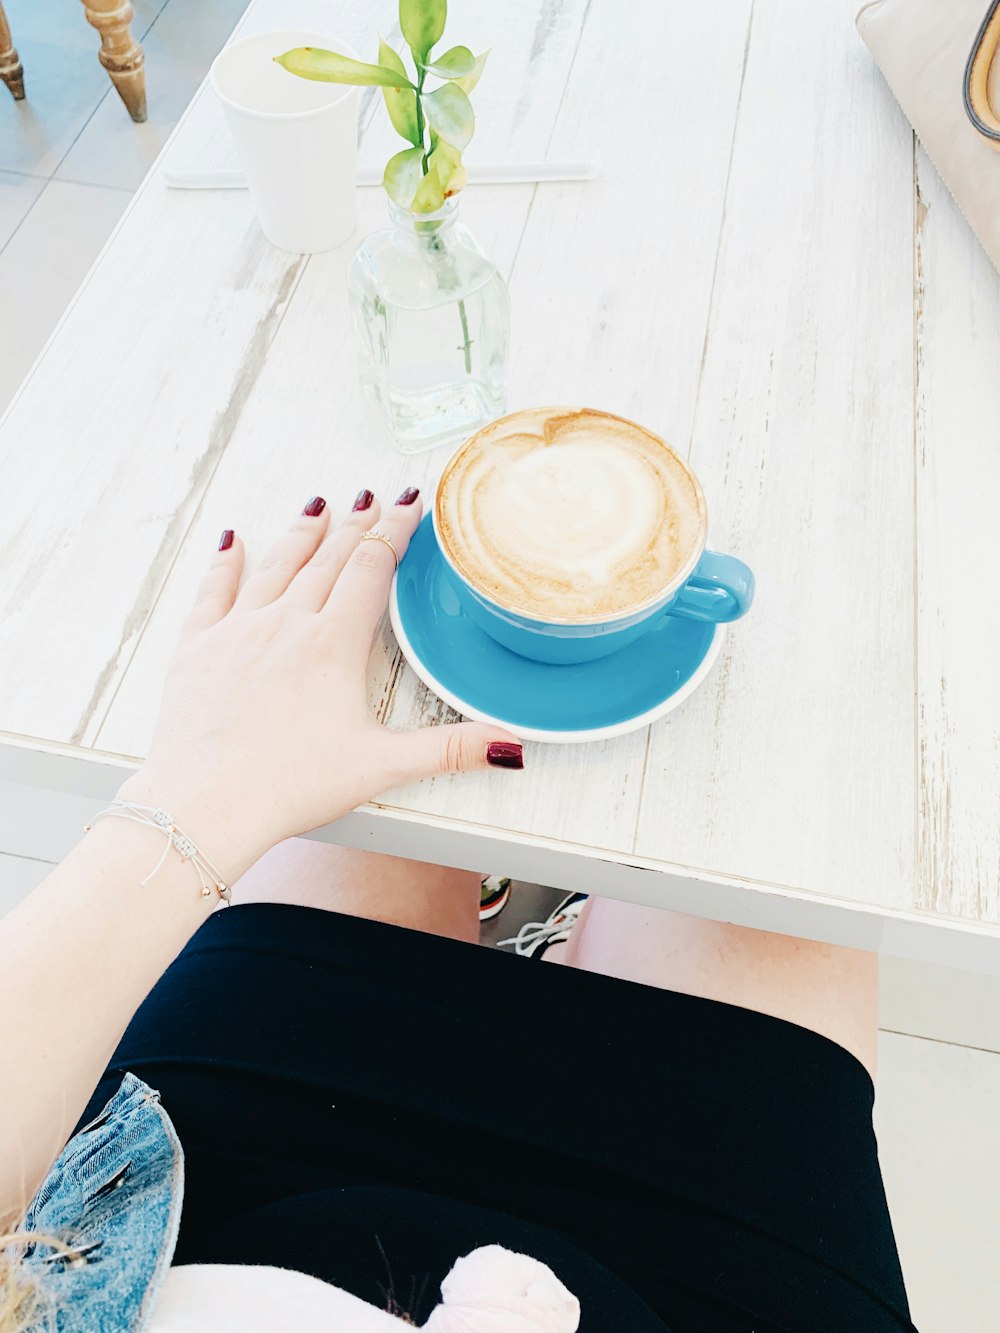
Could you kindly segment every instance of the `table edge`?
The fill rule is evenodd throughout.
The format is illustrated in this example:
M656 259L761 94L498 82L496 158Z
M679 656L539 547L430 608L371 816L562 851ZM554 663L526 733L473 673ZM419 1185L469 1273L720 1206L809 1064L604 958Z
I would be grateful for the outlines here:
M723 871L688 866L394 806L390 800L368 802L342 818L307 834L314 839L482 872L494 871L516 878L781 933L1000 976L1000 925L966 921L943 915L896 909L819 894L803 888L744 878ZM111 799L120 784L142 761L133 757L0 732L0 782L38 792L40 805L48 794L75 798L92 812Z

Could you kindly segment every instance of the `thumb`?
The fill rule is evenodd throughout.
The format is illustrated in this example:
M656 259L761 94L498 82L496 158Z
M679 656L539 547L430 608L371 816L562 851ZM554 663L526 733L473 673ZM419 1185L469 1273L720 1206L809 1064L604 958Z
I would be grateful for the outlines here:
M391 742L392 765L403 782L441 774L494 768L523 769L522 745L516 737L501 727L478 722L465 722L456 724L439 725L408 732L384 733Z

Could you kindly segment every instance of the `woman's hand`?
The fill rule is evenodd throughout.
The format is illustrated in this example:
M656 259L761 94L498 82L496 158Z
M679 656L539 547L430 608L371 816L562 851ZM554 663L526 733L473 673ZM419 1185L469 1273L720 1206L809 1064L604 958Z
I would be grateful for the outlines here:
M417 492L408 489L383 517L366 491L347 520L332 532L322 500L314 500L241 587L245 551L229 533L204 580L167 677L161 713L147 761L118 791L122 800L165 808L231 884L275 843L338 817L381 790L432 773L485 766L492 741L503 746L493 758L520 767L520 745L501 730L473 724L396 734L380 728L368 711L364 678L373 635L385 605L395 561L385 542L360 538L375 523L402 556L421 516ZM0 1011L18 1018L0 1027L0 1232L17 1220L63 1146L141 1000L218 903L214 895L202 896L192 867L180 856L166 856L152 876L164 838L140 824L110 817L97 823L41 885L3 920L0 932Z
M368 709L365 678L372 640L385 606L395 564L385 542L360 538L373 527L390 539L401 560L423 512L417 491L408 488L382 516L378 502L363 490L345 522L332 527L324 501L315 498L240 588L245 556L241 540L227 532L199 591L166 679L161 713L147 761L119 792L120 799L166 808L231 882L272 845L335 819L384 790L428 775L493 766L521 767L521 748L515 737L493 726L469 723L398 733L381 728Z

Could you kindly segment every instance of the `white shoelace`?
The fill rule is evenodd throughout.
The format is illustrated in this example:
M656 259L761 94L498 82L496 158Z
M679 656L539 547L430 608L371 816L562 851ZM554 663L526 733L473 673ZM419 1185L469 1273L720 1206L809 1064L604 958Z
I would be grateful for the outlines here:
M586 898L575 902L544 922L525 922L515 936L498 942L498 947L513 946L516 954L522 954L534 946L551 938L556 935L569 932L575 923Z

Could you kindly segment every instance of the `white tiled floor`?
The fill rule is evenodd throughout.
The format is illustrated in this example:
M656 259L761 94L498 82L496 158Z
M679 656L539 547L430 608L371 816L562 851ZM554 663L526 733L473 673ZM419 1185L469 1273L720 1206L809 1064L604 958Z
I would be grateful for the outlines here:
M0 411L25 374L244 6L244 0L134 0L136 35L144 39L151 119L142 127L132 125L96 58L97 42L79 7L64 0L4 0L25 71L30 102L16 106L0 88ZM1000 1230L1000 1155L994 1145L994 1126L1000 1102L1000 981L885 959L882 992L883 1027L877 1115L885 1178L917 1324L923 1333L1000 1333L1000 1309L994 1250ZM0 914L10 908L42 878L49 866L27 855L0 855ZM558 895L534 886L519 886L518 896L490 929L491 939L514 933L522 921L545 913ZM19 836L5 842L0 816L0 846L31 846L8 794L0 794L0 812Z
M4 248L45 186L43 179L0 170L0 251ZM5 297L5 310L13 308L7 306Z
M114 95L104 98L55 171L55 179L79 181L132 190L140 183L176 121L195 92L212 60L246 6L244 0L168 0L144 38L150 118L142 127L133 125Z
M97 58L98 38L75 0L5 0L5 9L25 71L27 100L17 104L0 88L0 412L8 403L205 73L209 65L245 8L245 0L133 0L133 32L144 44L150 119L142 126L133 125Z
M881 1038L876 1122L884 1177L916 1324L922 1333L995 1333L1000 1327L996 1250L1000 1229L1000 1185L995 1138L996 1113L1000 1102L1000 1054L917 1038L886 1033Z

